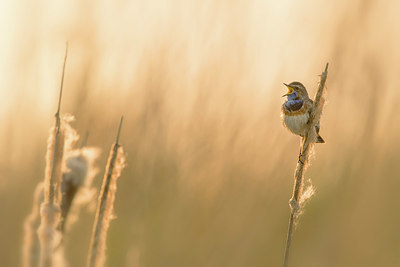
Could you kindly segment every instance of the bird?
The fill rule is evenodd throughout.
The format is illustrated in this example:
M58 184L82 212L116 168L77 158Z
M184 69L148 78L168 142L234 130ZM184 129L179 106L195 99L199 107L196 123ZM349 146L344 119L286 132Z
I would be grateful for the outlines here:
M310 114L313 107L313 101L309 97L306 89L304 85L300 82L294 81L289 84L283 83L288 88L288 92L281 97L287 97L287 100L283 104L281 110L281 115L285 127L294 134L299 136L304 137L308 128L308 124L310 123ZM324 139L319 135L320 125L319 120L315 126L317 137L314 143L325 143Z

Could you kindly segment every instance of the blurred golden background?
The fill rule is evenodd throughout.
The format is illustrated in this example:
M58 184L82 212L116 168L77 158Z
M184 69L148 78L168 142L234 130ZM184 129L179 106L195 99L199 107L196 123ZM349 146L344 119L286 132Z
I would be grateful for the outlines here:
M400 266L399 196L400 124L396 110L400 96L400 28L400 1L347 0L327 1L220 0L186 1L182 0L118 1L38 1L20 0L0 2L0 144L3 151L0 155L0 266L20 266L23 237L23 221L31 210L34 187L43 179L48 130L53 123L66 41L70 42L61 112L74 114L77 120L73 125L82 136L89 130L88 144L102 148L95 184L100 186L108 151L114 139L120 114L126 115L121 140L127 154L127 166L119 179L115 205L116 218L111 224L108 236L107 266L208 266L278 266L282 264L294 170L298 155L299 139L283 128L280 118L281 95L286 92L283 82L302 81L312 97L326 62L330 62L328 81L328 103L324 110L321 133L327 143L315 147L315 156L306 174L316 187L316 194L307 205L294 234L291 253L291 266ZM81 213L79 221L70 228L66 244L66 256L71 266L84 266L95 212L89 210Z

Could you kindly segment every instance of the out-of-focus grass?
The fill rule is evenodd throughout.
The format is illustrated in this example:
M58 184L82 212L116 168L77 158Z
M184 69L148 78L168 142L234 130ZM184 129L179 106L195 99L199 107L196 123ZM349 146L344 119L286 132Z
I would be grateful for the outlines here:
M117 3L68 1L50 3L22 1L2 3L1 49L0 114L2 125L0 129L0 212L9 215L0 220L0 257L2 266L17 266L20 262L23 220L30 210L34 188L43 177L47 135L55 108L65 39L70 43L62 110L76 115L75 126L81 134L90 130L89 145L101 146L104 151L98 166L102 169L106 162L106 152L113 141L115 124L122 112L127 122L120 140L127 152L127 166L120 179L115 205L116 220L111 223L108 239L108 266L168 266L279 266L282 261L294 167L298 150L298 139L283 128L279 117L283 82L303 81L312 96L325 62L329 61L328 104L324 110L321 133L327 144L315 146L318 155L307 172L317 189L296 229L290 260L300 266L398 266L400 240L397 189L400 185L398 168L400 123L395 112L400 95L398 70L400 35L397 1L309 1L298 3L291 1L169 1L121 1ZM85 263L94 213L86 212L71 230L66 242L66 255L72 266L81 266Z

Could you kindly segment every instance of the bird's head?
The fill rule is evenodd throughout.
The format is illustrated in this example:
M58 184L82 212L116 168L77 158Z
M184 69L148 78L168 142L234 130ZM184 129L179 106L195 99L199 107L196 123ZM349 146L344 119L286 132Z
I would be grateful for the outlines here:
M288 92L284 95L281 97L283 97L287 96L288 100L303 99L304 99L308 98L308 94L306 89L302 83L298 82L293 82L289 84L289 85L285 83L283 84L288 88Z

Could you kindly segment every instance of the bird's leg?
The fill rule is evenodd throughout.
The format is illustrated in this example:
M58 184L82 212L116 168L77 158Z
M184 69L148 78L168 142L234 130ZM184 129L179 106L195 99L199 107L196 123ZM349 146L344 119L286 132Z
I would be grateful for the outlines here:
M302 147L303 149L302 144L302 142L303 136L300 140L300 148L299 152L298 161L299 162L304 165L304 163L301 159L302 153Z

